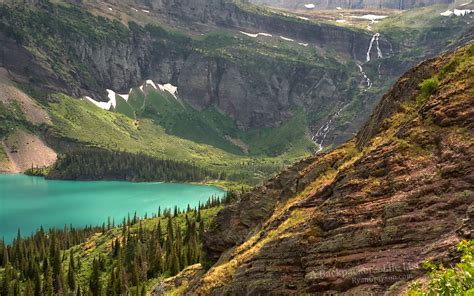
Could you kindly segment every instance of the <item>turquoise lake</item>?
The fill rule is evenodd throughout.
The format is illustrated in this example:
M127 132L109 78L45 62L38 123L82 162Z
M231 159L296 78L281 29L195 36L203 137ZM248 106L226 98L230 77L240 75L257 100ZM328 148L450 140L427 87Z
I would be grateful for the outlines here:
M109 217L114 218L117 225L129 212L132 217L135 210L141 218L147 212L149 216L157 212L158 206L162 209L177 206L185 210L188 204L192 207L197 206L199 202L205 202L212 195L223 196L225 192L216 187L203 185L168 183L136 183L117 181L67 181L49 180L39 177L34 177L18 174L0 174L0 240L2 236L8 244L15 236L19 227L23 236L29 235L41 226L45 228L60 227L71 224L75 227L79 227L87 225L101 225Z

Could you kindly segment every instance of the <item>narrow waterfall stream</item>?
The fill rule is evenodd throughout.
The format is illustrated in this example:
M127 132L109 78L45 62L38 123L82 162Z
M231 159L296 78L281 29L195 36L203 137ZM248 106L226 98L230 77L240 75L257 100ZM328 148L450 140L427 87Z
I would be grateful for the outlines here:
M375 33L372 37L370 41L368 49L366 55L366 62L369 62L371 59L370 55L373 45L374 41L375 41L377 52L377 57L379 58L383 58L383 56L379 46L379 41L380 35L379 33Z
M358 63L357 62L358 69L359 67L359 72L360 72L364 79L364 81L367 85L367 89L370 89L372 87L372 83L369 77L367 76L362 67L362 64Z
M312 141L318 146L316 153L317 153L323 150L324 146L323 145L326 138L333 125L334 121L338 118L345 105L336 110L338 111L329 117L327 121L316 131L312 137Z
M321 152L324 148L324 144L329 133L334 127L335 121L339 116L341 111L344 109L345 105L336 110L338 111L331 115L330 115L326 121L314 132L313 131L312 140L317 147L316 153ZM363 67L364 64L371 61L371 57L370 55L375 43L375 47L377 54L377 58L382 60L383 55L379 42L380 37L380 33L375 33L372 37L369 44L368 49L366 53L366 62L355 61L359 71L363 78L363 83L365 87L364 91L366 91L372 87L373 83L364 70ZM379 79L381 75L380 72L380 63L378 66Z

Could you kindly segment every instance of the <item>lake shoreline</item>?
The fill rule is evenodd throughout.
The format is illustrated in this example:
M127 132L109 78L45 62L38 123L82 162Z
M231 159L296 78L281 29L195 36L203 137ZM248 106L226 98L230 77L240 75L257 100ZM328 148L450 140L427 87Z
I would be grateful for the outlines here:
M110 217L117 223L129 214L133 216L135 212L141 216L157 214L158 208L172 210L176 207L184 211L188 207L195 208L206 203L212 197L221 199L225 197L226 191L214 185L201 184L152 182L104 181L106 180L87 181L49 180L42 177L29 176L22 174L0 174L0 237L4 237L8 241L15 237L18 227L25 235L33 232L41 226L47 229L56 227L61 228L65 225L73 225L78 228L90 225L100 225Z

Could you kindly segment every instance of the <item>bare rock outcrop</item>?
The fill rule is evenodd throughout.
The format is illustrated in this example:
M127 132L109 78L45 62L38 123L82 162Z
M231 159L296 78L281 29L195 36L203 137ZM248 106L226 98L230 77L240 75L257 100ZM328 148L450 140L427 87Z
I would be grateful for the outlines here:
M474 105L472 72L474 68L474 53L472 44L450 54L425 62L400 79L376 109L381 115L372 117L367 132L361 133L358 140L362 149L356 149L356 142L352 141L328 154L307 159L272 179L265 185L243 195L240 200L222 210L217 216L215 228L207 234L206 247L216 256L221 253L219 260L207 273L192 283L186 292L191 295L297 295L302 292L314 295L341 293L349 295L401 294L410 281L422 277L425 271L422 266L423 261L443 262L448 265L460 258L455 246L463 239L473 239L474 162L473 127ZM419 93L419 81L439 74L439 85L428 95ZM377 128L374 122L378 122L382 125Z

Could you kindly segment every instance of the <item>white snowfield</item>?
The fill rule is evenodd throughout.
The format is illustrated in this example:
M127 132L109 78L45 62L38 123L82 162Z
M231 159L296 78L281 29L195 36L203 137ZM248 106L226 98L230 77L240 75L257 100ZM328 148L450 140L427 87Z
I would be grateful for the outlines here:
M255 38L259 36L272 37L272 35L267 33L256 33L256 34L240 31L239 31L240 33L245 35L249 37Z
M147 85L151 85L154 89L159 89L159 90L164 92L165 91L169 93L174 97L177 98L176 93L177 95L177 86L175 86L169 83L163 85L161 84L156 84L151 80L146 80L145 84ZM143 87L141 87L140 88L143 92Z
M96 101L90 97L89 96L85 96L84 98L92 103L98 107L105 110L110 110L111 106L111 102L102 102Z
M342 10L342 8L340 7L336 7L337 10Z
M313 4L305 4L305 6L304 4L305 8L310 9L314 9L315 7L315 5Z
M387 16L380 15L366 14L368 15L356 16L354 15L350 16L351 18L360 19L368 20L372 22L376 22L374 21L379 20L386 18Z
M344 23L348 21L343 19L339 19L335 21L339 23Z
M303 43L299 42L298 44L303 46L306 47L310 44L306 43Z
M454 9L454 15L459 16L464 16L473 12L474 10L470 10L468 9L462 10Z
M109 101L114 108L116 107L116 94L113 90L107 89Z
M442 16L448 16L448 17L452 15L459 16L464 16L473 12L474 12L474 10L467 9L463 10L454 9L454 11L450 10L446 10L446 11L439 14Z
M304 20L308 21L309 19L310 18L299 16L298 17L298 18Z
M154 89L157 89L157 87L153 81L151 80L146 80L145 84L147 85L151 85Z
M295 40L293 39L282 36L280 36L281 39L287 41L293 42Z
M108 97L109 101L105 102L93 100L90 96L84 96L83 99L85 99L92 103L96 106L100 108L105 110L109 110L113 107L115 109L117 104L116 101L117 95L121 97L126 101L128 101L130 95L133 89L131 87L128 94L118 94L112 90L107 89ZM160 89L158 90L165 92L165 91L169 93L177 100L177 87L169 83L163 85L161 84L156 84L151 80L148 80L138 88L143 92L145 86L149 85L156 90Z
M176 97L177 91L177 86L175 86L171 84L168 83L163 85L160 84L158 85L160 89L160 90L169 92L172 95L177 99L177 95Z

